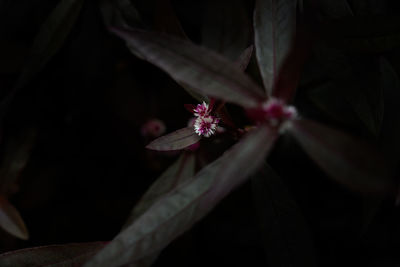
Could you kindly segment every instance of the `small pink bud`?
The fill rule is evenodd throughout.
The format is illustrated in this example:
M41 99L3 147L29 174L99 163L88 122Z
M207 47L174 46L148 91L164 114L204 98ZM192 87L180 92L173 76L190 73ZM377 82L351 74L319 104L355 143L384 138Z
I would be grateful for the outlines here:
M158 137L165 133L166 127L163 121L162 121L158 119L152 119L148 121L141 127L141 132L142 136L146 137L150 137L153 138Z

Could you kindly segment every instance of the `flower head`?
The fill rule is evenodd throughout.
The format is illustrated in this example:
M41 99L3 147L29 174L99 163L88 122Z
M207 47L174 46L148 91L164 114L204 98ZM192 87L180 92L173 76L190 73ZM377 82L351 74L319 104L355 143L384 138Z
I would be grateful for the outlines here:
M198 117L195 121L194 128L196 133L201 136L208 137L209 137L215 133L217 129L219 121L219 118L215 117L211 115L207 115L205 116L198 116Z
M194 112L194 116L199 117L201 117L208 116L210 112L209 107L209 105L203 101L203 103L196 106L193 111Z

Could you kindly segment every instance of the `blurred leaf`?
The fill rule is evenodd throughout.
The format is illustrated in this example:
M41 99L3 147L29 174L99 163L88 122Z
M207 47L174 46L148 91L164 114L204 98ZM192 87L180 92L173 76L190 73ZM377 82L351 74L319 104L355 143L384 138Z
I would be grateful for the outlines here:
M251 178L254 201L259 220L259 225L262 231L263 241L269 265L274 267L281 266L305 266L309 267L316 266L313 244L304 218L299 208L281 179L267 164L256 174Z
M93 242L91 243L82 243L59 245L54 245L30 248L23 249L0 254L0 266L5 267L44 267L42 266L51 267L64 267L81 266L84 262L105 245L105 242Z
M292 47L294 39L296 27L296 0L256 0L256 5L254 13L254 23L256 56L266 92L271 95L283 63Z
M239 57L235 62L235 63L239 68L241 70L244 72L246 69L250 61L253 51L253 45L251 45L242 52Z
M309 155L330 177L354 190L373 193L393 191L393 184L385 161L380 152L374 147L369 144L347 135L342 132L305 119L294 121L290 131Z
M24 222L16 208L12 205L9 202L3 195L0 195L0 226L6 231L12 235L21 239L26 240L29 238L29 234ZM0 258L0 266L4 266L1 263L1 255Z
M171 191L188 180L194 176L195 170L195 154L188 152L184 152L175 163L170 166L150 187L135 206L132 212L123 229L127 228L138 218L143 214L157 201L164 195ZM152 255L146 257L140 260L140 264L137 264L141 267L150 266L157 258L159 253L157 252Z
M230 59L235 60L239 55L248 45L250 34L250 22L243 1L239 0L224 0L222 1L208 1L206 5L206 10L204 15L202 31L202 44L208 48L220 53Z
M185 151L174 164L173 164L155 181L141 198L139 202L135 206L133 210L129 219L127 220L126 225L127 226L134 222L138 217L144 213L161 197L171 191L178 186L194 176L195 168L195 154Z
M0 190L2 194L8 195L14 193L13 187L15 187L16 182L19 176L26 166L30 157L32 149L36 140L37 133L34 128L24 130L19 136L13 136L7 141L5 149L4 156L2 162L0 166Z
M146 148L154 150L162 151L177 150L185 148L200 141L201 137L195 132L193 127L186 127L166 135L160 137L151 142Z
M148 61L164 70L179 83L189 86L198 93L221 99L247 107L253 107L258 105L264 98L262 91L249 77L235 67L230 61L211 51L193 44L187 41L178 39L163 35L138 30L128 31L112 29L113 32L124 39Z
M59 3L42 25L35 39L31 49L31 53L18 81L15 88L20 88L26 85L36 74L40 72L57 51L60 49L71 30L77 19L84 1L85 0L61 0Z
M161 250L177 237L188 229L197 221L203 217L223 198L236 187L245 181L247 177L257 170L275 141L276 133L271 131L266 126L262 126L247 135L218 159L202 169L196 176L182 184L172 191L161 198L131 225L124 230L107 246L85 265L85 267L120 266L130 262L134 262Z
M143 23L139 14L137 10L130 0L102 0L100 3L100 9L104 22L107 27L121 27L125 28L138 27L143 27Z
M296 37L294 40L290 50L285 58L281 64L277 79L274 84L273 95L274 96L285 101L289 103L293 101L295 96L296 90L299 84L301 74L303 71L304 66L309 57L313 41L310 34L305 30L303 24L297 27Z

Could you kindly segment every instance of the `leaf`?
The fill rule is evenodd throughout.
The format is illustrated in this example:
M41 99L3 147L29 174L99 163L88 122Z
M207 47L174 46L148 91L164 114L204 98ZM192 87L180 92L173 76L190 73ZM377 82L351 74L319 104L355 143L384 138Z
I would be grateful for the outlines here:
M129 218L125 224L124 229L128 227L138 218L143 214L158 200L164 195L168 193L178 186L182 184L194 176L195 168L195 154L187 152L184 152L175 163L170 166L150 187L135 206ZM159 253L157 252L152 255L146 257L140 260L140 267L149 266L157 259Z
M35 143L37 135L37 129L31 128L29 129L24 129L20 135L15 135L10 138L10 140L7 140L4 157L1 163L0 168L0 189L1 193L8 195L13 193L13 189L12 189L15 185L19 176L26 166L28 162L31 155L31 151Z
M177 150L185 148L200 141L201 137L195 132L193 127L187 127L158 138L151 142L151 143L145 147L153 150L164 151Z
M301 119L293 122L290 131L304 149L309 155L330 177L352 189L357 191L374 193L391 191L393 188L393 182L389 174L385 161L379 150L369 144L347 135L342 132L305 119Z
M14 206L10 204L8 200L2 195L0 195L0 226L6 231L12 235L21 239L26 240L29 238L29 234L24 222L19 213ZM0 266L4 266L1 263Z
M127 220L126 225L128 225L135 221L138 217L148 210L160 197L166 194L171 191L178 186L194 176L195 168L195 155L192 153L184 152L175 163L170 166L150 187L135 206L133 210L129 219Z
M104 24L108 27L121 27L125 28L138 27L143 27L144 25L140 16L137 10L130 0L102 0L99 5L100 10Z
M250 22L243 1L239 0L225 0L221 1L207 1L204 17L204 21L202 29L202 44L206 47L211 49L219 53L232 60L235 60L239 55L248 45L250 34Z
M273 89L277 81L282 65L288 54L292 46L294 39L296 27L296 0L256 0L256 4L254 14L255 45L256 55L262 79L263 79L264 87L268 95L272 95Z
M185 40L177 39L169 36L143 31L135 30L129 31L116 29L111 30L120 37L126 40L128 44L141 54L148 61L162 69L178 82L189 86L198 93L230 102L247 107L254 107L264 100L264 96L261 89L245 74L241 71L228 60L217 54L204 48L195 45Z
M37 73L41 71L48 62L56 53L60 49L75 23L77 19L84 1L85 0L61 0L60 2L45 21L41 27L33 43L30 56L27 61L26 65L17 82L16 88L20 88L26 85Z
M105 245L105 242L93 242L91 243L82 243L59 245L54 245L30 248L23 249L0 254L0 266L5 267L44 267L42 266L51 267L62 267L81 266L84 262Z
M239 68L241 70L244 72L246 69L250 61L253 51L253 45L251 45L243 51L235 62L235 63Z
M191 227L194 223L203 217L223 198L236 187L245 181L248 176L257 170L276 139L276 133L271 131L266 126L262 126L245 136L243 140L236 144L215 161L204 168L194 177L190 179L159 200L131 225L115 237L113 241L88 262L85 267L119 266L129 263L133 263L166 247L171 241Z
M314 248L306 222L299 208L281 179L268 165L264 165L262 169L255 175L251 178L254 202L259 221L262 237L269 266L305 266L309 267L316 266Z

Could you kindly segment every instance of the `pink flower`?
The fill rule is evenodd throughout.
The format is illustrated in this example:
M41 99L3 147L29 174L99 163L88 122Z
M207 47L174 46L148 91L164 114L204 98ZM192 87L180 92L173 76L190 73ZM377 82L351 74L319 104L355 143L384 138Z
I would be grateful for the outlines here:
M199 117L203 117L209 115L210 111L209 109L209 105L203 101L203 103L196 106L193 111L194 112L194 116Z
M215 133L218 127L219 119L211 115L208 115L204 116L198 116L198 117L195 122L194 127L196 133L200 136L209 137Z

